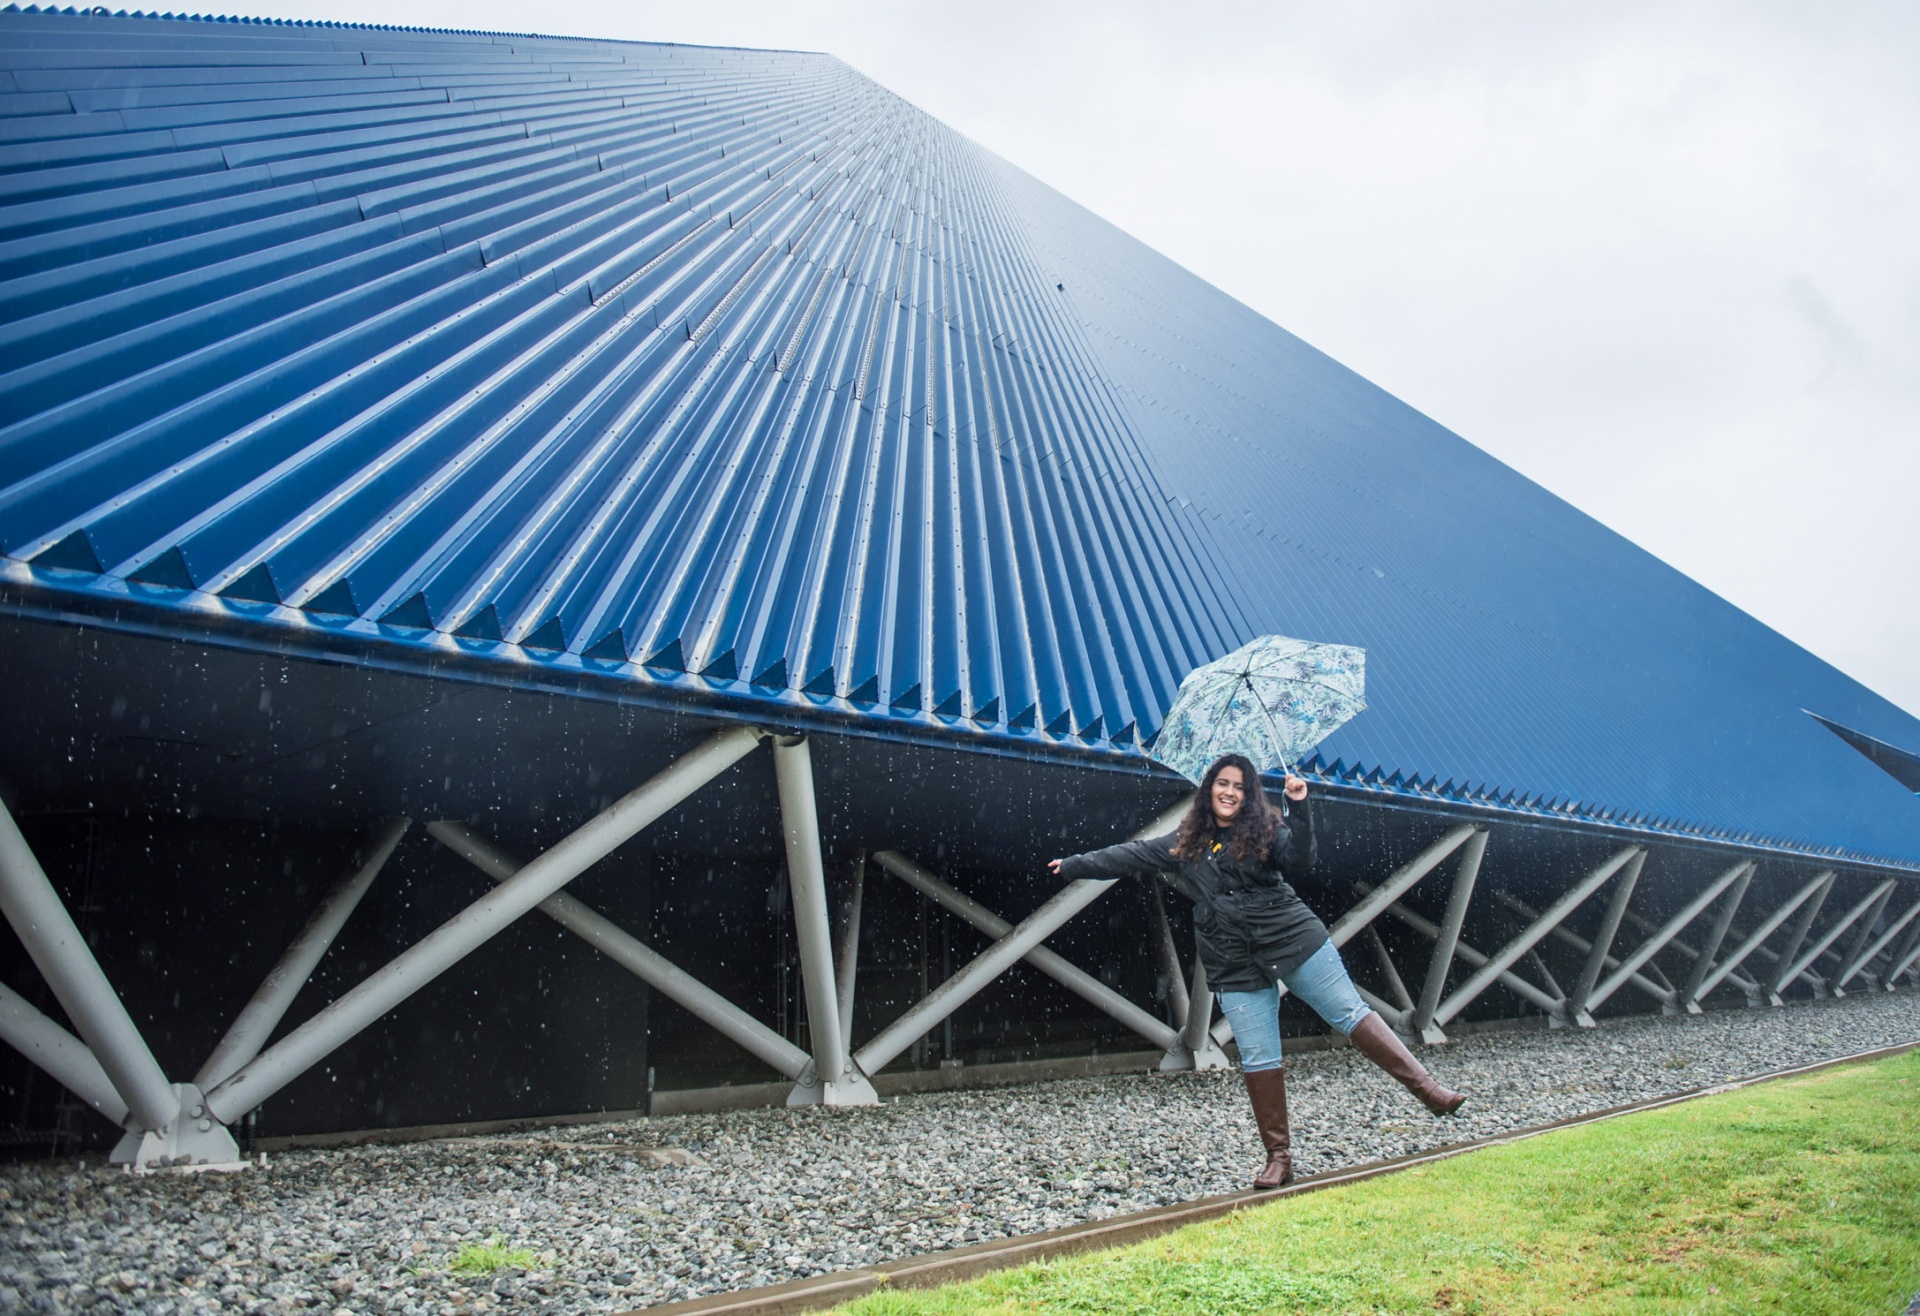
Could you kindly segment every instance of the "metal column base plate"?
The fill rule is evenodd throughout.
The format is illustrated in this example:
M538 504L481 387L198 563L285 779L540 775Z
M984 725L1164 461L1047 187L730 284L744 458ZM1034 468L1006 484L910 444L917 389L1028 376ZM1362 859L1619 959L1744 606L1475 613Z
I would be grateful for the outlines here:
M1157 1067L1160 1072L1179 1072L1183 1071L1206 1072L1232 1068L1232 1064L1218 1045L1208 1038L1197 1052L1189 1048L1184 1041L1177 1042L1164 1053Z
M869 1106L879 1104L880 1100L870 1081L855 1065L849 1063L847 1070L838 1079L821 1086L811 1065L801 1075L788 1095L786 1105L790 1107L812 1105L841 1106Z
M143 1171L171 1166L218 1167L239 1168L245 1164L230 1131L207 1111L203 1094L194 1084L173 1084L173 1090L179 1100L179 1112L171 1125L156 1131L129 1131L113 1150L109 1161Z

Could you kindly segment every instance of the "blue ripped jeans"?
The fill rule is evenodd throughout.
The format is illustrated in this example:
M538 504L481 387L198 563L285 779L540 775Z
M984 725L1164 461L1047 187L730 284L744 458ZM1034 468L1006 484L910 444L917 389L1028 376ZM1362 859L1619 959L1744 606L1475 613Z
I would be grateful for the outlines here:
M1358 994L1331 939L1284 980L1288 990L1344 1036L1351 1033L1371 1011ZM1277 989L1271 985L1262 990L1248 992L1222 991L1217 995L1237 1043L1243 1073L1281 1068L1283 1063Z

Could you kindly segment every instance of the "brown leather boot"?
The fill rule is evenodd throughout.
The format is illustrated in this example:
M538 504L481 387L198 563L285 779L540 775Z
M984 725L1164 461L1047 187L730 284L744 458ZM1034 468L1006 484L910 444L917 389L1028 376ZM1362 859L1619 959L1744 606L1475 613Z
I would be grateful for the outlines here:
M1435 1115L1450 1115L1456 1112L1466 1099L1464 1095L1442 1086L1416 1059L1377 1013L1370 1013L1350 1035L1351 1043L1374 1063L1399 1082Z
M1266 1166L1254 1179L1252 1185L1255 1189L1266 1190L1277 1189L1293 1179L1284 1068L1242 1073L1253 1110L1256 1124L1268 1154Z

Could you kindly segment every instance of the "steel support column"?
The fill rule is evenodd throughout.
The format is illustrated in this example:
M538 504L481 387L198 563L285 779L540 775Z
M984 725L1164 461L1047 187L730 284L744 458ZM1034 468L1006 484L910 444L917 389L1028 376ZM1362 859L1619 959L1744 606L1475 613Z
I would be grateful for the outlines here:
M538 910L782 1075L799 1080L812 1064L808 1054L579 900L561 891L538 904ZM431 836L495 881L505 883L523 868L518 860L462 823L436 820L425 828Z
M1168 985L1168 1003L1176 1028L1184 1028L1190 1007L1190 997L1180 959L1164 904L1163 883L1157 878L1147 883L1144 889L1154 927L1155 949L1161 971Z
M1431 1022L1442 1027L1495 982L1517 961L1617 872L1642 851L1637 846L1628 846L1614 855L1561 897L1530 926L1505 946L1432 1012Z
M763 735L757 728L737 727L718 732L522 868L516 875L473 903L282 1039L207 1094L207 1107L214 1116L228 1124L285 1086L408 997L539 904L746 755Z
M850 864L850 886L843 908L836 977L836 988L842 1040L851 1038L853 1009L858 968L858 957L867 856L861 851Z
M196 1074L194 1081L204 1092L233 1074L258 1054L410 826L410 820L400 816L370 828L356 852L351 867L316 908Z
M1204 963L1196 953L1189 993L1190 1003L1180 1041L1193 1056L1196 1069L1225 1068L1225 1059L1213 1044L1211 1029L1216 995L1207 982Z
M1540 954L1537 945L1528 949L1525 958L1545 985L1549 993L1556 995L1561 1007L1560 1011L1553 1016L1552 1023L1555 1027L1567 1026L1566 1011L1566 995L1564 990L1558 983L1544 959Z
M130 1113L132 1128L141 1134L164 1134L181 1121L183 1095L170 1083L97 962L4 804L0 804L0 907L55 996Z
M1594 1027L1595 1023L1588 1009L1588 1002L1601 973L1611 958L1611 949L1646 862L1646 851L1636 855L1616 887L1591 945L1580 977L1569 999L1569 1013L1574 1023L1582 1027Z
M1727 959L1713 969L1699 984L1695 999L1703 999L1711 994L1721 982L1761 947L1762 943L1823 885L1830 880L1830 875L1822 875L1814 878L1774 911Z
M116 1125L125 1125L129 1111L90 1049L18 994L0 983L0 1038L94 1109Z
M1872 907L1883 904L1895 886L1895 879L1887 879L1854 906L1823 935L1811 950L1807 951L1778 976L1773 991L1776 996L1782 985L1790 982L1824 953Z
M1410 1022L1411 1030L1424 1041L1437 1044L1446 1040L1434 1019L1452 964L1461 930L1488 842L1488 831L1477 828L1468 842L1457 869L1442 923L1435 933L1435 945L1420 995Z
M1877 924L1894 895L1894 885L1889 883L1885 892L1859 920L1859 931L1850 948L1841 956L1829 988L1836 997L1844 996L1844 982L1863 966L1869 957L1862 951L1874 935Z
M1707 937L1700 948L1685 984L1679 994L1679 1005L1688 1015L1703 1013L1698 1001L1705 980L1714 967L1714 958L1719 952L1736 912L1750 887L1756 867L1750 866L1744 875L1738 878L1722 899L1722 907Z
M1751 861L1743 860L1732 866L1711 883L1666 924L1626 956L1619 967L1603 982L1597 986L1589 1000L1589 1010L1597 1008L1625 983L1633 972L1648 962L1730 886L1752 868Z
M1370 947L1390 992L1394 1003L1402 1015L1410 1016L1415 1004L1402 977L1393 962L1383 939L1374 925L1370 922L1364 930Z
M1849 958L1847 965L1834 981L1833 987L1836 995L1840 994L1842 988L1889 945L1894 939L1920 916L1920 900L1888 926L1886 930L1864 949Z
M788 1104L871 1105L879 1100L866 1076L851 1064L841 1027L828 900L826 894L809 745L805 736L776 737L773 753L785 839L793 909L818 1089L798 1085Z
M1797 970L1789 971L1825 902L1829 897L1837 879L1836 871L1826 870L1816 881L1820 884L1814 896L1792 928L1778 958L1779 970L1771 981L1766 984L1766 996L1770 1005L1777 1007L1785 1005L1780 993L1797 974Z

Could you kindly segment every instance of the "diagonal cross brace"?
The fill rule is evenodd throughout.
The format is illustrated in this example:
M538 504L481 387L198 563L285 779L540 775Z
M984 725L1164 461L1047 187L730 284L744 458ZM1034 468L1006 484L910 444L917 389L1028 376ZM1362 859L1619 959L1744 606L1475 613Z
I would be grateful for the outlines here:
M1697 961L1700 955L1700 951L1681 937L1675 936L1667 944L1667 948L1679 954L1690 962ZM1651 934L1658 931L1661 926L1629 909L1626 920L1644 934ZM1743 991L1756 991L1760 988L1757 982L1736 970L1730 977ZM1659 974L1658 967L1650 963L1645 968L1649 973ZM1679 988L1674 988L1673 1004L1678 1008ZM1763 950L1762 954L1770 953Z
M1843 982L1865 963L1863 950L1873 937L1876 927L1894 895L1894 886L1890 883L1885 891L1857 922L1858 931L1851 945L1844 954L1839 955L1830 989L1835 996L1844 996Z
M1779 994L1795 976L1788 971L1833 889L1837 879L1836 871L1829 869L1820 874L1820 884L1811 900L1795 921L1776 960L1778 970L1772 980L1765 984L1770 1005L1779 1006L1784 1004Z
M1679 994L1680 1006L1689 1014L1702 1013L1698 1001L1702 993L1702 984L1713 967L1714 957L1718 954L1737 911L1751 885L1756 868L1751 866L1735 882L1723 898L1721 910L1697 954L1686 982Z
M811 1061L806 1052L577 899L561 891L542 902L537 909L781 1074L798 1080ZM496 882L506 882L524 867L517 859L465 825L454 821L435 821L425 827L429 834Z
M1171 1049L1181 1040L1179 1032L1044 946L1037 946L1024 956L1024 960L1165 1051ZM872 860L901 881L997 941L1006 938L1015 926L894 850L875 852Z
M851 886L843 902L840 924L840 940L836 962L835 984L842 1038L850 1038L856 986L866 865L866 855L861 852L856 854L851 865Z
M1476 834L1476 829L1470 824L1462 824L1448 832L1394 872L1347 911L1329 929L1329 936L1336 947L1342 947L1358 933Z
M1806 901L1830 879L1830 875L1824 874L1812 879L1787 901L1780 906L1731 954L1703 978L1695 994L1695 999L1703 999L1711 994L1723 980L1759 949L1762 943L1776 930Z
M1595 936L1569 1002L1570 1014L1583 1026L1593 1026L1587 1004L1602 971L1613 961L1610 952L1646 862L1645 851L1634 858L1616 886ZM1556 927L1556 934L1567 935L1564 929Z
M1890 923L1886 930L1865 948L1854 955L1845 969L1834 979L1833 988L1836 993L1872 961L1903 931L1920 915L1920 901L1916 903L1897 919Z
M129 1111L91 1050L21 996L0 983L0 1038L117 1126L125 1124Z
M1443 1026L1494 983L1506 971L1609 879L1642 851L1639 846L1628 846L1619 851L1556 901L1531 925L1493 956L1433 1012L1433 1023Z
M411 822L399 816L371 829L355 854L355 865L322 900L195 1075L194 1084L204 1092L233 1074L259 1053L398 844Z
M1636 972L1629 977L1628 982L1663 1004L1672 1004L1674 992L1641 973ZM1590 955L1596 943L1590 942L1563 926L1557 926L1550 932L1550 937L1584 955ZM1531 920L1539 918L1539 911L1507 892L1496 889L1490 893L1493 898L1522 916ZM1571 997L1569 1009L1574 1021L1583 1027L1592 1026L1591 1018L1582 1011L1573 1013ZM1617 957L1610 954L1603 958L1602 967L1608 969L1617 968L1620 962Z
M740 726L717 732L519 870L515 876L474 902L262 1053L205 1096L210 1115L227 1124L265 1100L666 813L750 752L763 734L758 728Z
M1153 925L1154 948L1167 986L1168 1005L1176 1026L1184 1028L1189 1014L1191 999L1165 907L1163 888L1165 880L1157 877L1144 887Z
M1805 970L1864 915L1868 909L1883 901L1891 893L1896 880L1890 878L1875 888L1844 915L1808 950L1804 951L1800 958L1778 975L1774 989L1777 995L1781 985L1790 982Z
M181 1100L100 967L4 804L0 804L0 911L6 917L113 1088L131 1113L133 1126L152 1132L172 1126L180 1114Z
M1632 973L1648 962L1730 886L1752 868L1752 861L1742 860L1733 865L1712 882L1656 933L1651 935L1623 960L1620 967L1596 988L1589 1001L1589 1010L1596 1009L1626 982Z
M1114 885L1115 879L1079 879L1069 883L1033 913L909 1009L856 1052L853 1058L862 1073L872 1076L966 1002ZM1182 799L1129 839L1157 836L1176 824L1189 806L1189 799Z
M1013 929L899 1017L855 1053L854 1060L864 1074L876 1074L921 1037L1108 890L1117 879L1079 879L1071 882Z
M1916 921L1911 927L1906 938L1893 955L1887 972L1882 979L1885 988L1890 991L1901 976L1920 964L1920 921Z
M1365 929L1366 938L1376 960L1377 965L1393 998L1394 1003L1401 1014L1410 1016L1415 1004L1376 926L1370 922Z
M1504 986L1550 1015L1555 1014L1564 1005L1559 999L1507 969L1499 974L1497 980ZM1439 940L1441 928L1402 903L1396 902L1385 912L1430 940ZM1488 964L1492 958L1463 940L1456 939L1454 956L1477 969Z

